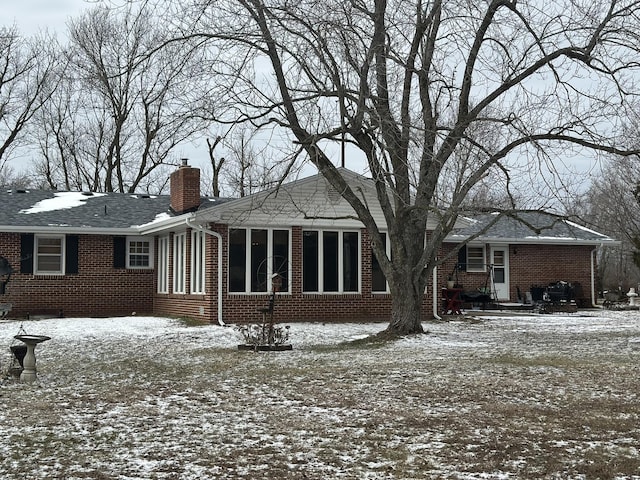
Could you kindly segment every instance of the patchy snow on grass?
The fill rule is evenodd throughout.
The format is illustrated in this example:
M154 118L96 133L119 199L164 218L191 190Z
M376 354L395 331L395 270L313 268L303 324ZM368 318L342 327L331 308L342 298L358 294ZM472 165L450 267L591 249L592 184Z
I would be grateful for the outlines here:
M292 352L238 352L241 337L234 328L210 325L190 326L176 319L149 317L51 319L0 323L0 342L4 342L0 369L5 372L12 360L8 349L22 325L27 333L52 337L36 347L38 381L31 385L5 378L0 385L0 479L235 479L239 478L344 479L433 479L598 478L640 479L640 398L640 314L636 312L588 311L562 315L479 315L449 322L424 323L427 334L390 341L362 341L386 327L382 324L290 324Z

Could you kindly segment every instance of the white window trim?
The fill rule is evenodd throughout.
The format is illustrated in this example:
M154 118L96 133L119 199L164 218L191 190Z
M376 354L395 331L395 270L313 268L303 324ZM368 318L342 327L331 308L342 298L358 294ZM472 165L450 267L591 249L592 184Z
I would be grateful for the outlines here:
M487 271L486 262L486 246L483 244L468 244L466 251L466 272L476 272L483 273ZM480 248L482 251L482 268L476 268L472 267L469 261L469 252L470 248Z
M126 268L129 269L143 270L148 269L153 269L153 262L154 258L153 255L154 251L153 244L153 239L148 237L136 236L128 236L126 240ZM133 242L144 242L149 245L148 260L147 266L131 265L130 259L131 255L130 248L130 244ZM142 254L135 254L138 255L144 255Z
M232 295L255 294L271 294L273 286L272 284L273 266L273 231L288 231L288 250L287 254L288 276L288 287L286 291L280 291L277 293L286 294L291 293L292 283L292 234L290 228L276 228L255 226L231 227L228 231L235 230L245 230L245 236L246 247L245 256L245 284L244 291L240 291L228 292ZM251 272L251 230L267 230L267 236L267 270L266 275L267 287L266 291L261 291L255 292L251 291L251 276L253 272Z
M66 249L66 235L48 235L34 235L34 261L33 268L34 274L39 275L64 275L65 273L66 255L65 257ZM38 251L39 239L61 239L60 267L60 271L42 271L38 270L38 259L39 255Z
M191 235L191 249L190 260L191 264L190 273L190 294L206 294L206 233L199 230L192 230Z
M186 247L186 233L179 233L174 235L173 242L173 293L180 294L185 294L186 292Z
M158 293L167 294L169 293L169 236L163 236L158 238L158 259L157 282L157 289Z
M302 293L311 294L320 294L335 295L339 294L350 295L356 295L361 293L362 289L362 261L361 234L360 230L346 229L303 229L303 236L305 231L315 231L319 233L318 250L318 291L305 291ZM324 232L338 232L338 291L324 291L324 269L322 268L324 257L324 244L323 240ZM344 260L343 233L356 233L358 245L358 262L357 269L358 289L355 291L344 291ZM301 267L304 269L304 265Z

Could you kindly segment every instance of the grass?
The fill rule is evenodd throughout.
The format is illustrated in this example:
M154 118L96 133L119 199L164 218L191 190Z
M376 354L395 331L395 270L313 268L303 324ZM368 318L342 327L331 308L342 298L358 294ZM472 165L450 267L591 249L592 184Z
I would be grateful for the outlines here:
M362 340L296 347L292 352L268 353L238 352L233 344L224 347L197 343L203 328L183 323L180 335L104 344L94 339L73 349L74 355L43 349L40 385L5 384L0 390L3 408L0 412L0 477L7 479L108 479L267 478L296 479L537 478L640 479L640 405L639 350L618 349L629 333L608 333L597 342L587 335L564 335L555 331L537 332L534 347L529 337L487 324L433 326L436 332L414 340Z

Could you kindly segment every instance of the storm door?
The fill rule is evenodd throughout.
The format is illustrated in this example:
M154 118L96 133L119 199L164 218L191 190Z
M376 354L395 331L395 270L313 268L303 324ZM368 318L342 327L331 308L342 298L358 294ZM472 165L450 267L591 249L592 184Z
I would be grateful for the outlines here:
M509 288L508 246L492 246L490 254L490 262L492 269L492 290L495 294L498 300L503 301L510 299Z

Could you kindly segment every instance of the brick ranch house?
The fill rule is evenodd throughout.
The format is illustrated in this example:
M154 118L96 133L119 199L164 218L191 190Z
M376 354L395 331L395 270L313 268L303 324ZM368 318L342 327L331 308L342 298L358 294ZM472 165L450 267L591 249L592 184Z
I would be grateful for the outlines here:
M138 314L184 316L220 324L259 320L257 309L266 306L276 274L282 284L276 302L276 318L281 321L387 321L391 304L386 282L371 251L369 236L346 202L318 175L298 180L275 189L236 199L200 198L200 171L185 163L170 176L171 190L168 197L136 194L13 190L0 192L0 257L7 259L12 271L4 290L0 290L0 304L12 306L8 316L15 318L38 315L107 316ZM563 279L582 286L578 300L584 305L592 304L595 251L600 246L616 243L610 238L569 222L559 222L537 234L517 222L505 218L467 245L438 270L425 295L424 308L425 318L439 312L440 290L451 273L467 290L489 286L499 301L516 301L523 290ZM352 187L367 201L379 225L384 224L371 180L343 169ZM443 247L443 255L454 250L460 240L478 232L490 216L459 220L460 227ZM539 222L549 225L549 219L540 214L529 218L530 225Z

